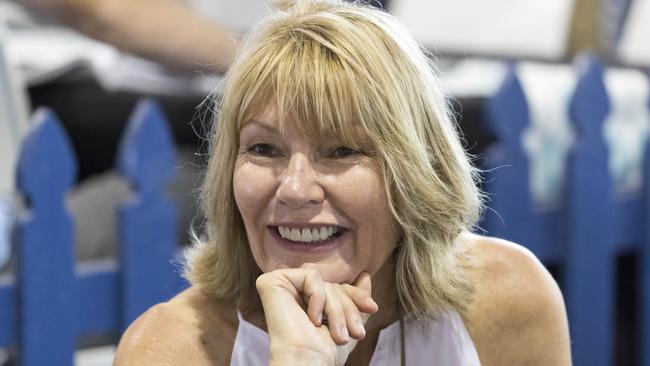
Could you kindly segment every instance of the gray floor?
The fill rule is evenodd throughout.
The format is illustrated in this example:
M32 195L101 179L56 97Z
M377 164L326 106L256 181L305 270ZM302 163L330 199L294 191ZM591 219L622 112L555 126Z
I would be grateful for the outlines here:
M75 366L98 366L111 365L114 357L116 347L112 345L110 346L106 346L87 349L82 351L78 351L75 355Z

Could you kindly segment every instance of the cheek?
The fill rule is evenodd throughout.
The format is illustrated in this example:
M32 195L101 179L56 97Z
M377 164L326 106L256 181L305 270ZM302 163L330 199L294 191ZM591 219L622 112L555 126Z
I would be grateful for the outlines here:
M253 256L258 265L262 270L266 270L267 260L262 246L264 231L260 224L260 219L264 213L268 204L269 200L273 195L273 177L268 174L263 168L250 164L244 163L236 165L233 174L233 191L236 204L242 218L244 224L247 237Z
M268 197L270 197L272 190L272 184L268 184L274 180L264 170L246 163L236 165L233 175L233 190L237 206L248 230L252 219L258 216L263 210Z
M359 230L358 236L360 247L356 249L359 256L368 270L373 271L381 267L397 245L400 233L398 225L391 212L383 181L376 172L364 169L360 169L355 177L351 176L349 181L355 184L345 184L349 189L346 195L348 207L352 209L350 213Z
M348 191L346 194L347 201L354 206L355 215L370 226L374 228L376 233L384 232L393 220L382 180L377 174L371 171L363 171L358 174L349 178L347 183Z

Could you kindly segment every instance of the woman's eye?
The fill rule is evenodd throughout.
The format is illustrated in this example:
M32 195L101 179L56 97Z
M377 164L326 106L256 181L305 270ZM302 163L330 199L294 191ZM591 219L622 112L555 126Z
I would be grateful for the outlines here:
M363 153L360 151L349 147L343 146L338 146L332 150L332 154L331 154L333 157L342 158L360 154Z
M251 153L255 155L271 157L279 155L279 152L272 146L268 144L263 143L259 143L251 146L247 148L247 152Z

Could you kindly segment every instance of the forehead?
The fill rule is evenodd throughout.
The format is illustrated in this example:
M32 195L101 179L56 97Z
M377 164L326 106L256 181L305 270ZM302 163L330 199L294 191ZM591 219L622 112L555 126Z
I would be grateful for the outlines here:
M282 135L299 135L307 139L317 142L324 140L332 140L354 146L366 146L371 145L370 137L363 127L358 123L352 121L334 124L330 121L319 120L315 115L299 117L286 112L281 115L277 107L270 104L254 113L251 113L250 117L244 120L239 129L240 133L245 129L252 128L258 128Z
M251 114L250 118L244 121L241 127L242 129L253 123L265 125L277 128L278 124L277 110L270 106L266 106L259 111L255 113Z

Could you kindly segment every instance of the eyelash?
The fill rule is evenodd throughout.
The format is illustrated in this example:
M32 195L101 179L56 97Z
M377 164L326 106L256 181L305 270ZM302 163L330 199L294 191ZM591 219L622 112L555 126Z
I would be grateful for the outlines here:
M331 150L332 151L330 155L339 158L343 158L355 155L363 154L363 152L359 150L355 149L345 146L338 146ZM345 151L345 153L341 153L341 151Z
M260 143L252 145L246 149L247 152L252 154L254 155L261 156L272 157L280 155L280 154L272 145L264 143ZM262 151L262 149L267 150L267 149L272 151Z
M260 143L249 146L246 150L246 152L257 156L272 157L280 156L281 154L275 147L269 144L263 143ZM328 155L334 158L344 158L365 153L363 151L352 148L345 146L336 146L335 148L331 149L331 151Z
M276 148L271 145L267 144L255 144L246 148L246 152L253 155L259 156L270 157L274 157L280 155Z

